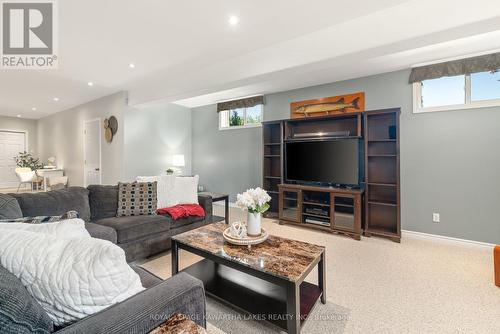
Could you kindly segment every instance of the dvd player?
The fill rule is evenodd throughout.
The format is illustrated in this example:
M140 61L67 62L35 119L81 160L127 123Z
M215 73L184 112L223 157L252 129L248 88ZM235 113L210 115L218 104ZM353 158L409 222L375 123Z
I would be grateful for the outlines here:
M322 226L326 226L330 227L330 223L327 221L323 221L315 219L310 218L306 218L305 221L306 223L318 225Z

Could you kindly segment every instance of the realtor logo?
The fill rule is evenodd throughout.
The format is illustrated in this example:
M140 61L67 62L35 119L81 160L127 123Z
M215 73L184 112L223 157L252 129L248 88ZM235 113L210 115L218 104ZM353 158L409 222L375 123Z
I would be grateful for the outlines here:
M1 69L44 69L57 68L57 57L55 53L56 47L56 29L55 2L51 0L33 0L29 2L8 1L6 0L1 2L1 20L2 35Z

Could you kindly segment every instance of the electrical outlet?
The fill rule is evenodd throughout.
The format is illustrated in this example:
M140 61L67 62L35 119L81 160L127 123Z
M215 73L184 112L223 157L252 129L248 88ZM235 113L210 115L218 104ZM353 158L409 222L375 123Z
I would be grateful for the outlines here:
M440 221L440 214L438 213L433 213L433 222L435 223L439 223Z

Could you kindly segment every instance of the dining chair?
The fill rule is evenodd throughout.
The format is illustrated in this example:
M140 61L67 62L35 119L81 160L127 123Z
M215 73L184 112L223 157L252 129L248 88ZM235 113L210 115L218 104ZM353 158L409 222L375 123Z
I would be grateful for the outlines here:
M33 180L35 176L35 171L32 171L30 168L26 167L18 167L14 170L19 180L19 185L17 191L18 193L22 184L28 184L30 185L30 189L32 192L33 188Z

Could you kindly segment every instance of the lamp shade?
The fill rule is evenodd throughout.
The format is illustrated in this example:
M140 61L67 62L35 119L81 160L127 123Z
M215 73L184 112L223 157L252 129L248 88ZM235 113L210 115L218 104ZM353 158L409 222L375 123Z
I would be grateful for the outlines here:
M184 167L185 165L185 158L183 154L175 154L177 155L173 155L172 160L172 165L175 167Z

